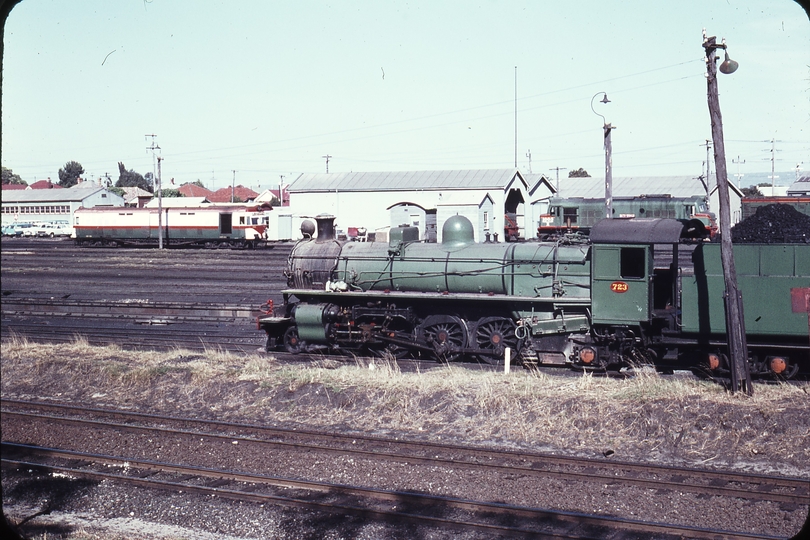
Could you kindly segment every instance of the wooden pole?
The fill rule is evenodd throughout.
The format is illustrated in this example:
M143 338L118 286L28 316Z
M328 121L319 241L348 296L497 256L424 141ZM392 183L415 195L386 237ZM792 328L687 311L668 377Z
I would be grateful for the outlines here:
M720 48L725 49L725 44L717 45L715 37L706 38L705 33L703 45L707 56L707 70L708 102L714 146L715 169L719 199L719 212L721 244L721 256L725 285L725 295L726 328L731 372L731 392L735 393L742 389L749 395L753 394L748 362L748 355L742 307L742 296L738 288L730 228L730 203L723 134L722 118L719 103L717 80L716 49Z
M603 127L604 133L605 165L605 216L608 220L612 218L612 148L611 133L613 128L610 123L605 123Z

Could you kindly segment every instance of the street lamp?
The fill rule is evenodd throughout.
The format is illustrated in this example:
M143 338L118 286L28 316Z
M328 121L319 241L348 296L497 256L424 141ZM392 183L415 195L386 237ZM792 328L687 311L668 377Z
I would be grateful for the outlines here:
M606 122L605 117L594 109L594 99L602 93L603 97L599 102L606 104L610 102L605 92L598 92L591 98L591 108L594 113L603 119L604 142L605 158L605 218L612 218L612 152L611 133L614 128L612 125Z
M719 199L719 213L721 246L721 260L725 284L725 301L726 331L728 346L732 394L740 388L740 382L748 395L752 395L753 391L748 365L748 353L742 309L742 296L738 288L731 236L730 215L730 201L723 133L722 118L719 105L716 58L716 49L725 50L725 59L719 67L720 73L731 74L739 67L737 62L730 60L726 48L725 40L720 44L716 44L716 36L708 37L704 28L702 45L706 54L708 99L713 141L717 188Z

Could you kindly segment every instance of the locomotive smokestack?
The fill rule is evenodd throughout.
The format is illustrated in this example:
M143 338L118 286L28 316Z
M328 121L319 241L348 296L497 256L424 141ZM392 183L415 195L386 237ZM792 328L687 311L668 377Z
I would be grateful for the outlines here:
M321 242L333 240L335 239L335 229L334 224L335 216L327 214L321 214L315 217L317 225L317 242Z

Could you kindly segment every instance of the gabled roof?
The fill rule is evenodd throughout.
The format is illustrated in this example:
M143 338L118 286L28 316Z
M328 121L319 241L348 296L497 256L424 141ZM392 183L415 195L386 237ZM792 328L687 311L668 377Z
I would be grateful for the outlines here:
M233 188L233 195L243 202L251 201L255 199L258 194L251 189L240 185L238 185ZM207 197L209 201L218 203L227 202L231 202L232 190L231 186L226 188L222 188L214 192Z
M43 179L30 184L30 189L65 189L60 185L58 183L54 183L48 179L47 180Z
M628 197L657 194L668 194L675 197L706 196L706 191L700 180L693 176L639 176L635 177L613 177L612 193L613 197ZM566 198L578 197L589 198L603 198L605 194L605 180L601 177L573 177L560 179L560 191L556 196ZM742 197L742 192L730 182L729 185L730 189ZM710 180L712 191L716 188L713 176Z
M134 199L139 198L150 198L154 196L153 194L141 188L136 186L126 187L122 188L125 194L124 198L128 202Z
M803 196L810 195L810 176L803 176L795 182L788 188L787 193L790 196Z
M192 183L186 183L179 187L178 191L186 197L209 197L213 192L208 189Z
M526 181L528 185L528 191L530 196L533 196L541 186L546 186L549 191L552 195L555 194L556 190L551 180L543 174L534 174L530 173L524 175Z
M287 189L291 193L315 192L382 191L444 190L465 189L507 189L516 179L526 187L526 182L518 169L494 169L489 170L400 171L382 172L318 173L304 173L294 180Z
M40 189L36 190L32 189L10 191L3 194L3 202L56 202L60 201L65 202L80 202L101 191L107 191L99 186L81 187L74 186L74 187L56 190L57 189ZM119 195L111 194L117 197Z
M5 191L10 191L15 190L13 191L21 190L30 189L30 186L23 184L2 184L2 190Z

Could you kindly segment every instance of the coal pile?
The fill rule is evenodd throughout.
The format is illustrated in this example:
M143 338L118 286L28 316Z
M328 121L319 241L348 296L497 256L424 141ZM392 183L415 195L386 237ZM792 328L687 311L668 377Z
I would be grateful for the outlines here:
M737 224L731 229L732 243L810 243L810 217L798 211L792 206L784 204L772 204L758 208L755 214Z

